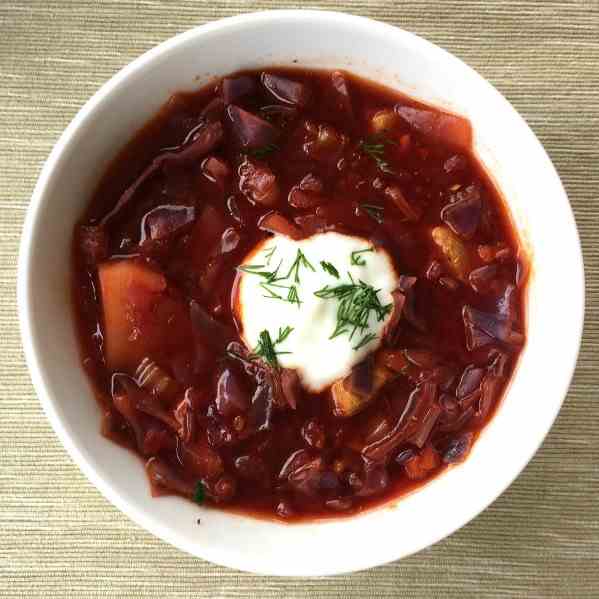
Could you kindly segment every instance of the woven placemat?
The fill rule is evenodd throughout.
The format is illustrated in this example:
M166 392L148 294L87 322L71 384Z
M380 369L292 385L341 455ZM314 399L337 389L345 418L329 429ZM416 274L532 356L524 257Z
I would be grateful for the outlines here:
M89 96L119 68L144 51L175 34L208 20L257 9L307 6L300 2L190 0L82 0L0 0L0 507L0 597L233 597L237 598L316 597L599 597L599 242L599 2L454 0L318 2L309 5L367 15L418 33L464 59L503 92L529 123L552 157L569 194L581 234L586 263L587 287L587 321L580 360L571 390L557 422L537 456L507 492L479 517L448 539L401 562L349 576L313 580L262 578L217 567L179 552L139 528L102 498L71 462L46 421L29 380L20 347L15 292L17 249L23 219L40 167L62 130ZM356 538L355 551L368 551Z

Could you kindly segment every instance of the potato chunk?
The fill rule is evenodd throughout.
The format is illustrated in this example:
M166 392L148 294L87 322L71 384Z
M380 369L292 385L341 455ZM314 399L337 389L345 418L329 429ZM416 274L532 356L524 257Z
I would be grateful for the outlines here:
M462 241L446 226L437 226L432 231L432 238L435 244L439 247L445 258L447 264L455 276L466 283L471 269L471 264L470 257Z

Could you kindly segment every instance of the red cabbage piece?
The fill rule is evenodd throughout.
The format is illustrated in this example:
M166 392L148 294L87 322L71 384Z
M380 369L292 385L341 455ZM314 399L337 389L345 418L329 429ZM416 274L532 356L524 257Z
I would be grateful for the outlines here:
M393 300L393 309L390 320L387 324L384 337L385 341L388 346L394 346L397 342L400 330L399 327L406 299L405 295L398 288L391 293Z
M226 111L229 121L231 125L231 129L239 144L246 149L257 149L274 144L277 140L280 134L279 130L267 121L235 105L229 105Z
M450 114L423 109L400 105L395 105L395 112L401 116L406 122L418 132L426 136L432 141L438 141L448 143L460 150L465 150L470 148L472 139L472 131L470 123L467 119Z
M468 160L464 155L456 154L447 159L444 164L444 171L449 174L463 171L467 169L468 165Z
M305 422L301 430L302 437L308 446L315 449L320 450L324 448L326 440L326 433L323 425L315 419L311 419Z
M287 481L291 489L296 492L304 495L313 496L317 495L320 490L321 481L323 477L324 463L322 457L316 457L289 473L287 477Z
M241 241L241 236L238 230L233 227L228 227L223 233L221 237L220 245L219 250L221 254L225 254L230 253L236 249L239 245Z
M247 391L244 387L243 383L235 372L229 368L225 368L218 379L215 403L219 414L227 418L231 418L238 414L246 412L249 406L249 400Z
M291 106L304 107L309 103L311 96L311 92L309 88L306 84L288 79L288 78L268 73L262 73L261 80L263 85L272 95L276 99Z
M469 432L461 435L450 440L442 454L442 461L448 464L453 464L463 462L470 451L474 438L473 433Z
M191 139L178 150L165 152L154 159L150 165L146 167L134 182L123 193L112 210L103 217L101 224L106 224L129 203L141 186L163 168L164 164L172 164L185 165L201 159L214 149L223 140L223 127L219 121L202 125L197 132L192 135Z
M257 93L258 87L256 80L250 76L239 76L237 77L225 77L222 81L222 90L223 100L225 104L233 104L246 97L254 95Z
M439 414L429 416L429 412L437 412L436 408L437 385L427 381L417 386L411 394L402 413L394 426L385 437L363 448L362 455L369 460L379 461L386 458L389 453L418 434L418 429L423 426L428 426L429 419L436 419Z
M172 235L179 232L194 222L196 217L194 206L161 205L147 212L142 219L142 229L141 244L147 239L154 240L161 240L166 239Z
M417 277L411 276L401 275L399 279L398 289L404 294L405 298L403 309L404 319L421 332L425 332L427 328L426 323L416 312L415 299L415 291L414 287L417 281Z
M225 106L223 101L219 96L213 99L205 106L200 115L201 121L204 123L212 123L217 121L221 121L224 111Z
M469 275L469 281L471 286L477 293L484 294L495 292L499 284L497 278L499 270L499 266L496 264L488 264L471 271Z
M515 322L518 316L517 299L516 287L511 284L507 284L502 294L497 301L497 314L503 318L510 322Z
M343 72L339 71L334 71L331 76L332 87L336 96L337 102L337 106L341 113L348 117L353 119L354 114L350 90L347 78Z
M451 203L445 206L441 211L441 218L452 230L456 234L464 238L469 239L473 236L477 229L481 220L482 202L480 195L480 191L477 186L471 185L462 192L457 193L457 201Z
M281 400L284 400L284 404L294 410L297 408L301 392L300 380L296 371L291 369L284 369L280 371ZM280 405L279 405L279 407L285 407Z
M382 493L388 487L390 480L386 466L383 464L366 461L360 487L356 494L363 497L370 496Z
M486 369L477 367L473 365L468 365L463 372L460 380L456 389L456 398L461 401L467 398L472 394L479 391L482 380Z
M514 330L511 321L498 315L483 312L468 305L463 307L463 318L466 336L466 344L469 351L499 342L514 346L521 345L524 341L524 335Z

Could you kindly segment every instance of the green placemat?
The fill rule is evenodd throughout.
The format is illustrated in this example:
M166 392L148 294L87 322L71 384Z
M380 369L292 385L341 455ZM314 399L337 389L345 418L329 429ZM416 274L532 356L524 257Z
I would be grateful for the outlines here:
M29 380L20 347L15 296L17 249L23 219L38 172L59 134L90 95L117 70L145 50L175 34L208 20L257 9L307 6L302 3L268 1L150 0L135 2L116 0L53 1L0 0L0 445L0 597L233 597L237 598L304 597L599 597L599 289L599 2L454 0L321 2L308 5L370 16L418 33L463 58L502 91L531 125L554 161L572 201L583 243L587 278L587 321L582 351L574 382L557 422L537 456L507 492L479 517L448 539L406 560L354 575L317 580L260 578L217 567L179 552L140 529L103 499L71 462L44 417ZM356 538L356 551L368 551Z

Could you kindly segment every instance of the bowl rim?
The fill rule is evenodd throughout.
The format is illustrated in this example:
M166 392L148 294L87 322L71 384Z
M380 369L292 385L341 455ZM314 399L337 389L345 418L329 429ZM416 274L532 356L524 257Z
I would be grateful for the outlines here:
M563 404L575 370L582 340L585 308L585 281L582 248L571 205L559 176L544 148L526 122L498 90L473 69L451 53L421 37L398 27L365 17L334 11L292 9L288 10L268 10L241 14L202 24L172 37L147 51L123 67L99 88L77 113L60 136L44 164L33 191L22 230L18 259L17 300L20 329L25 358L36 394L52 427L71 458L103 496L141 527L179 549L217 564L259 574L287 576L292 575L317 576L348 573L372 567L414 554L448 536L472 520L498 498L513 482L534 456L545 439ZM533 136L551 169L564 198L576 242L578 278L580 282L580 307L577 320L573 322L574 336L578 341L576 348L564 366L565 384L556 395L562 398L557 402L546 429L539 437L532 452L522 457L510 480L493 496L482 501L467 515L424 539L409 552L396 555L391 551L385 561L369 559L367 552L361 562L346 568L329 569L324 565L316 572L294 567L288 572L277 572L226 559L223 555L192 545L172 532L169 527L130 503L107 481L90 464L84 452L73 440L62 422L39 360L38 351L31 324L30 266L38 213L43 203L44 192L52 177L63 153L82 124L121 83L161 55L174 49L197 36L222 29L239 27L253 22L274 23L279 19L292 19L297 17L318 19L331 22L342 21L351 25L369 27L374 33L393 35L399 31L417 45L443 53L477 76L481 83L491 88L507 109Z

